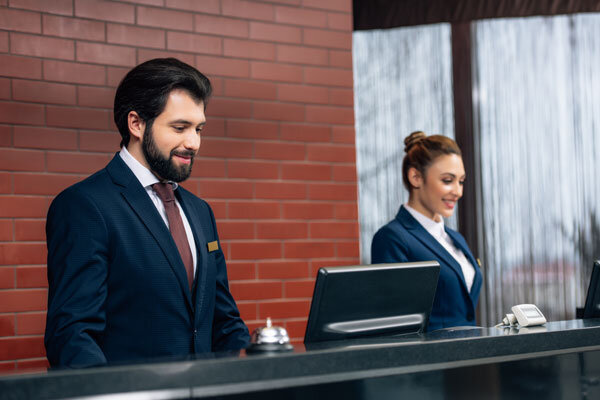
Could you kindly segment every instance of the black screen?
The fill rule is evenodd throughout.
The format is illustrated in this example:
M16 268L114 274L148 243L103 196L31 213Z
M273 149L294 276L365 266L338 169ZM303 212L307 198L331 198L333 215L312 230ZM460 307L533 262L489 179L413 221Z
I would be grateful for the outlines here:
M600 318L600 260L594 262L587 295L585 305L583 318Z
M369 336L380 336L423 331L427 325L438 281L440 266L436 261L407 263L321 268L317 276L304 342L309 343L330 340Z

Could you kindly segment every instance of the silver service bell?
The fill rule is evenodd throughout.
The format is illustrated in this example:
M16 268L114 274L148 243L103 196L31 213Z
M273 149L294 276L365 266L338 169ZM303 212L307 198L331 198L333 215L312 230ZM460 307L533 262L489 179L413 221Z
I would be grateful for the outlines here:
M246 350L247 353L259 353L282 352L293 350L293 346L289 343L290 340L287 332L285 328L272 325L271 317L268 317L266 321L266 326L255 329L251 337L251 344Z

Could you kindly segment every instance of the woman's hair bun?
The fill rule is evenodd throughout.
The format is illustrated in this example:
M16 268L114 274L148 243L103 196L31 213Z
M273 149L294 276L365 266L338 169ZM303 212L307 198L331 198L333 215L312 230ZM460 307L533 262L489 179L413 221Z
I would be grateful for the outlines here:
M416 144L427 137L427 135L422 131L417 131L413 132L408 136L404 139L405 148L404 150L407 154L411 148Z

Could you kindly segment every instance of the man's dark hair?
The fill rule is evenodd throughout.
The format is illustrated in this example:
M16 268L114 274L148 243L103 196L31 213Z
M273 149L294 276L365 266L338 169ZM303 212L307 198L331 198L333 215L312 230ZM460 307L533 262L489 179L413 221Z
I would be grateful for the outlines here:
M164 111L169 94L176 89L185 90L195 100L203 102L205 107L212 90L209 79L195 68L174 58L157 58L145 62L137 66L127 73L117 88L114 104L114 120L122 137L121 146L128 146L130 135L128 124L128 115L130 111L135 111L146 124L147 128L151 127L156 117Z

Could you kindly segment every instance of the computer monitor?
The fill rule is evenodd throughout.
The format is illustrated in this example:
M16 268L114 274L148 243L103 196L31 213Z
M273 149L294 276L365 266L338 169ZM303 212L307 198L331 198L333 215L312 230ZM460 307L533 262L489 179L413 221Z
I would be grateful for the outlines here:
M421 332L426 328L433 303L440 270L440 265L436 261L320 268L316 280L304 342L309 343L332 340L370 336L381 336Z
M594 263L590 280L584 311L583 317L584 319L591 318L600 318L600 260L594 261Z

